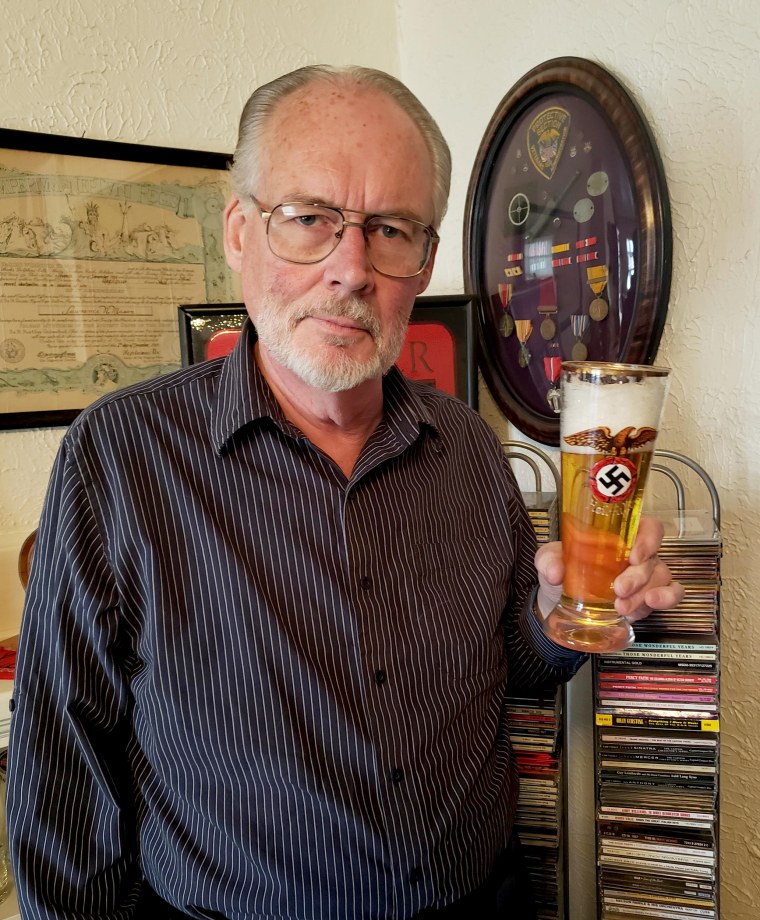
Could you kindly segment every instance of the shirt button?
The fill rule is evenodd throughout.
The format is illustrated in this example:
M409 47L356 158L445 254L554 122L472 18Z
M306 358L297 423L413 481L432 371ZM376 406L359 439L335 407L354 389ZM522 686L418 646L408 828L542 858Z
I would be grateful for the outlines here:
M423 873L421 867L415 867L410 870L409 876L409 880L411 884L418 884L422 881L423 877Z
M391 772L391 780L394 784L398 785L403 781L404 775L403 770L399 768L393 768Z
M367 591L372 587L372 582L371 578L367 576L363 576L360 580L360 586L362 590Z
M381 669L377 669L374 674L374 678L375 682L379 685L385 684L387 677L386 672Z

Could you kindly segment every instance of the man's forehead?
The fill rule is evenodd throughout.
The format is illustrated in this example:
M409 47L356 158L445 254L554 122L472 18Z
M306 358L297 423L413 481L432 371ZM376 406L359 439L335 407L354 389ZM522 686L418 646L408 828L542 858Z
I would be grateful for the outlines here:
M297 128L299 124L308 123L314 126L323 125L331 130L336 130L336 124L346 130L358 121L365 122L368 110L391 120L411 121L396 102L381 90L369 87L346 85L335 85L322 81L316 81L295 91L281 100L272 114L271 124L280 130L289 126Z
M376 213L398 213L428 222L432 217L432 161L420 128L393 98L377 88L315 81L281 100L266 125L261 152L259 178L263 193L280 201L314 199L335 206L349 205ZM368 193L369 198L362 201L359 189ZM308 195L296 195L305 185Z

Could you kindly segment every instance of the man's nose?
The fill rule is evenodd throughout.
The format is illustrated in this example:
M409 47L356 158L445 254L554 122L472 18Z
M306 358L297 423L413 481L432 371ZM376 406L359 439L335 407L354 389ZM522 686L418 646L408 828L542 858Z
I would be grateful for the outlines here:
M337 247L326 261L326 273L328 281L352 291L367 290L373 286L374 271L369 260L364 223L344 220Z

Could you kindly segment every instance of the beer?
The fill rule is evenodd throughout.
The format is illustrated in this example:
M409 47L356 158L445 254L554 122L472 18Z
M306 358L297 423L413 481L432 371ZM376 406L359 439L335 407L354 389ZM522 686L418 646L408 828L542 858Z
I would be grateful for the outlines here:
M563 588L563 601L578 605L586 605L601 609L614 607L613 581L626 567L629 553L637 531L644 492L644 485L653 453L651 448L625 458L635 466L635 481L629 494L618 502L603 502L589 494L588 481L592 471L607 459L605 454L583 454L566 452L562 453L562 477L567 486L563 486L561 523L564 561L566 572ZM622 466L617 479L618 484L626 479L629 471ZM601 466L602 471L612 469L613 477L618 470L616 466Z
M592 362L569 362L562 364L562 402L560 444L562 452L562 539L565 573L562 598L545 622L545 630L552 640L569 647L591 652L610 651L627 647L635 638L629 623L615 611L613 581L625 569L638 526L646 482L667 387L668 369L645 366L608 364Z

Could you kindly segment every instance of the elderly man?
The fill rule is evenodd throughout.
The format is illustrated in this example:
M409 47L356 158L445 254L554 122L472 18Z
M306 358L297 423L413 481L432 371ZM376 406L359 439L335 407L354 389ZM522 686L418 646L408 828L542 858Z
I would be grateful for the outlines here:
M22 631L9 766L9 818L19 898L24 918L197 918L331 920L427 917L526 917L512 893L512 825L518 788L502 707L506 687L552 687L574 674L584 658L545 639L539 617L554 604L563 570L555 545L539 554L540 588L534 562L535 542L519 493L496 438L474 412L448 396L407 380L394 368L414 299L430 281L449 184L450 156L434 120L407 89L385 73L309 66L257 90L245 108L233 171L234 195L225 212L226 259L240 275L250 319L232 355L110 394L82 413L63 439L43 513ZM634 619L680 598L667 569L654 559L661 534L645 524L628 570L620 578L618 608Z

